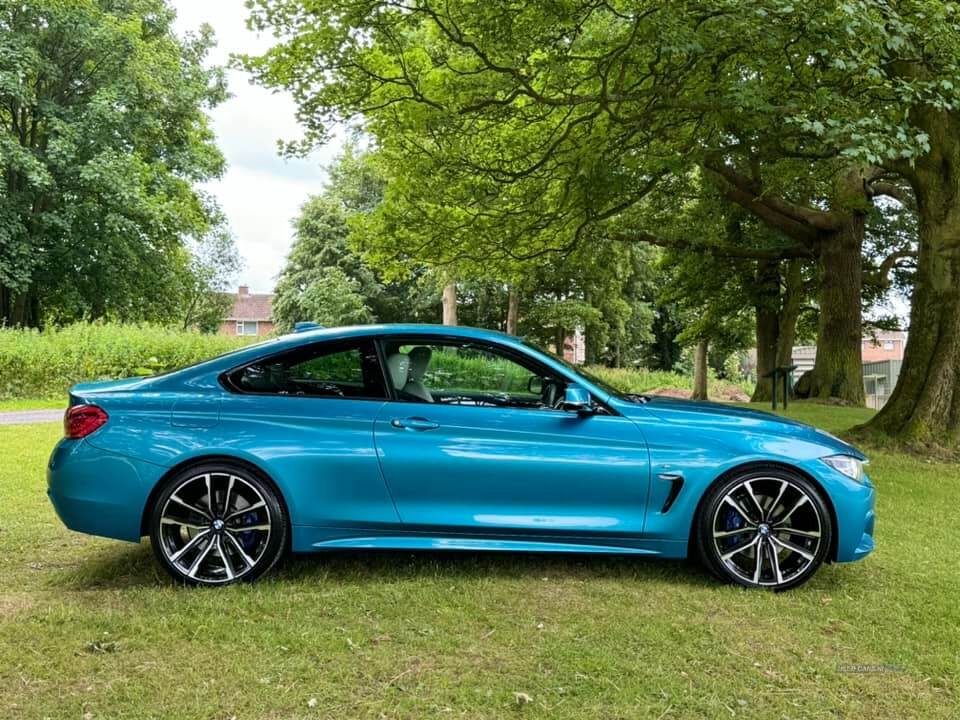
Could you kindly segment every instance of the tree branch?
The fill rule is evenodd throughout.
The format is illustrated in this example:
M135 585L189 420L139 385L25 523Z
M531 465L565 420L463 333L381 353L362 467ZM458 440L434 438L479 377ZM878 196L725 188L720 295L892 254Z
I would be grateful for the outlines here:
M917 252L913 250L897 250L888 255L877 268L874 268L864 272L863 279L864 284L884 289L890 287L891 281L890 274L894 268L899 267L899 261L908 258L917 258Z
M842 227L847 219L846 214L840 212L816 210L791 203L779 197L765 194L761 185L738 172L731 166L716 159L708 159L705 164L706 168L719 176L742 193L751 193L754 201L765 205L775 212L797 223L806 225L816 231L833 231Z
M815 253L806 245L798 244L780 248L755 248L724 244L707 243L686 238L680 239L665 238L641 231L617 233L612 239L622 242L642 242L661 247L686 250L693 250L709 254L714 256L727 258L781 260L795 258L809 259L815 257Z

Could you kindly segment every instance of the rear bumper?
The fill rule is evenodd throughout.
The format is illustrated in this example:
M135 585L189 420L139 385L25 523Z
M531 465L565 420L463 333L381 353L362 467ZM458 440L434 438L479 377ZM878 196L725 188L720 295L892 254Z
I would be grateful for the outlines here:
M139 542L142 514L151 490L165 471L162 467L95 448L85 440L60 440L51 455L47 470L49 498L57 514L69 529L84 533L135 542Z

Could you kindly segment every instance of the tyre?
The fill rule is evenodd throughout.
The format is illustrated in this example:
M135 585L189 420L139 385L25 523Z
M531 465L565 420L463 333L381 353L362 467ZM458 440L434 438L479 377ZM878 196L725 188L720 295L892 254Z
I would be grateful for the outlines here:
M151 511L150 526L151 543L158 561L178 581L189 585L217 586L242 581L253 581L267 572L279 561L288 545L289 521L276 490L268 480L246 468L224 463L211 463L187 468L167 480Z
M717 484L707 495L697 519L697 548L702 561L718 577L746 587L760 587L780 591L796 587L807 581L827 557L831 544L833 530L831 516L820 490L803 476L780 467L767 467L741 472Z

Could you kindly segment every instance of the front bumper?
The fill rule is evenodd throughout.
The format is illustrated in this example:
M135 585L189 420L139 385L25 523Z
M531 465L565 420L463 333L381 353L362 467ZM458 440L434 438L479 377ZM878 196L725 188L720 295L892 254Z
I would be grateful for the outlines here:
M875 512L876 492L869 479L865 478L866 482L853 490L844 493L835 499L835 507L838 523L838 530L836 562L849 562L862 559L874 550Z
M142 515L151 490L165 471L162 467L99 449L82 440L63 439L55 447L48 463L48 495L57 514L69 529L89 534L136 542L140 540Z

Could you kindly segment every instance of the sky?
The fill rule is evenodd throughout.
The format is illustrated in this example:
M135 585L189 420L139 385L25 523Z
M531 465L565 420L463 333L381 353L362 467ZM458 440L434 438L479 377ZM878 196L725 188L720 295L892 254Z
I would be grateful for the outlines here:
M205 189L217 198L226 216L244 262L237 280L255 292L271 292L292 241L291 221L309 196L320 191L325 175L324 168L340 149L333 143L305 159L285 160L277 154L277 140L295 140L300 134L295 118L295 106L290 96L251 85L248 74L232 69L228 73L228 89L233 96L211 112L212 122L219 146L227 159L227 168L222 178L206 185ZM225 65L231 53L256 53L270 46L272 37L248 31L245 24L247 14L243 0L172 0L178 14L176 29L179 34L198 29L202 23L211 24L218 42L209 57L211 64Z

